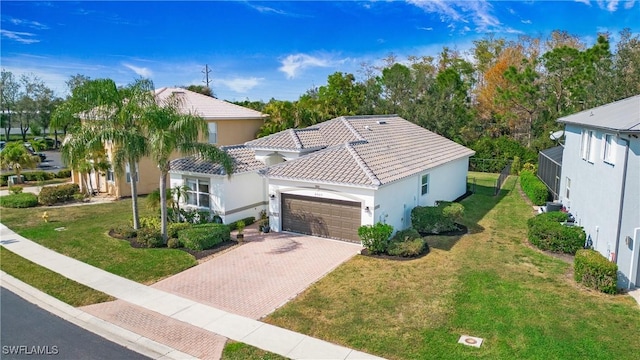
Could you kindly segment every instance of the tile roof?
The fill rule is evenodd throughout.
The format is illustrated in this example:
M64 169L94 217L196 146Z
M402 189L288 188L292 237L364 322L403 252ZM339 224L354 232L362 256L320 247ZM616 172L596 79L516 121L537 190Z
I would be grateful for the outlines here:
M182 107L187 111L192 111L205 119L218 120L249 119L262 119L269 116L260 112L208 96L181 88L164 87L155 90L156 98L161 101L169 99L172 95L178 97L182 103Z
M221 165L216 163L212 163L198 156L189 156L170 161L170 167L172 172L187 172L217 175L226 175ZM227 152L232 157L234 164L234 173L240 173L258 170L264 168L265 164L255 159L255 152L243 145L229 146L221 147L221 149Z
M558 122L568 124L574 124L623 132L640 132L640 95L631 97L591 109L558 119Z
M286 130L295 132L301 140L302 147L291 146L288 150L295 151L310 145L326 144L327 149L264 169L263 174L270 178L274 178L367 186L374 187L401 179L460 158L472 156L474 152L467 148L399 117L391 114L391 116L358 116L337 118L314 126L325 141L319 139L316 132L309 140L306 135L299 137L306 130ZM271 145L273 150L282 150L285 144L279 140L281 133L261 139L259 148L266 149ZM255 147L255 141L245 143L250 148Z

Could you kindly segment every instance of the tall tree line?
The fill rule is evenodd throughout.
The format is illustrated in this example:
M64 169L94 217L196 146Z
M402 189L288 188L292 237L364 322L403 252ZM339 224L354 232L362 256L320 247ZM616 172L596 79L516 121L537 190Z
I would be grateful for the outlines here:
M426 128L463 144L471 146L493 139L505 138L531 150L537 150L553 145L548 136L550 131L559 130L556 120L560 117L634 95L640 94L640 38L626 29L619 33L615 49L611 48L610 34L598 34L597 41L589 47L577 37L562 31L554 31L547 38L522 36L516 40L488 36L474 42L473 49L464 54L446 47L435 57L411 56L404 60L391 55L382 60L383 66L362 65L359 80L353 74L337 72L329 76L326 85L309 90L295 101L244 102L238 103L271 115L257 136L264 136L289 128L305 127L342 115L381 114L397 114Z

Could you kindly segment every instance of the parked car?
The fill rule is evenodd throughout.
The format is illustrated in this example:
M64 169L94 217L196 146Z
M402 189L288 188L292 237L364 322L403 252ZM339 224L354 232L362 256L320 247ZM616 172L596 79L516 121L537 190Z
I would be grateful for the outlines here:
M56 149L60 147L61 145L61 141L50 137L36 137L35 136L34 141L41 141L46 145L46 149Z
M40 152L36 152L33 148L31 144L27 142L28 143L24 143L25 148L26 148L31 155L35 155L39 156L41 162L45 161L46 160L46 156L44 153Z

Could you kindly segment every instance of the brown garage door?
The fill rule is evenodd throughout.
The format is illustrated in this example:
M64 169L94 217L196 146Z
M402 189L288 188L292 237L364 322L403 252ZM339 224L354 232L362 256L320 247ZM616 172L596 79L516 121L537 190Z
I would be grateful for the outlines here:
M282 199L282 226L284 231L288 231L355 242L360 242L357 232L358 228L361 224L361 206L359 202L355 202L302 196L287 194L283 194Z

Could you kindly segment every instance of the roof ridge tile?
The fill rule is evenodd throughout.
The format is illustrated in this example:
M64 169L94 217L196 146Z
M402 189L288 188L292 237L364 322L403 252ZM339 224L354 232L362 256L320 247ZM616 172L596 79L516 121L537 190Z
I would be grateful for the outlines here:
M289 129L289 133L291 136L295 144L296 148L300 149L304 147L303 146L301 141L297 135L296 130L297 129Z
M364 141L358 141L356 142L350 142L345 145L346 149L356 162L369 178L374 185L379 186L383 183L379 180L376 176L372 170L371 170L360 156L353 147L353 145L363 144L368 142Z
M355 135L358 140L366 140L344 116L341 118L342 123Z

